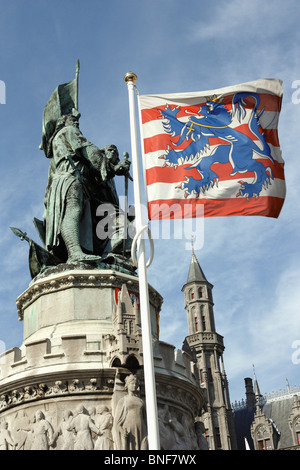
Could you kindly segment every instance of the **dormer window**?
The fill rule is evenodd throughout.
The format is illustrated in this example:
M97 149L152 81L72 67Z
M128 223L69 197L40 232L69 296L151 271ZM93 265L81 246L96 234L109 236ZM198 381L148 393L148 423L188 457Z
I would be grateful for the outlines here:
M269 431L265 426L261 425L257 430L256 434L257 438L257 442L258 450L272 450L272 448L270 436Z

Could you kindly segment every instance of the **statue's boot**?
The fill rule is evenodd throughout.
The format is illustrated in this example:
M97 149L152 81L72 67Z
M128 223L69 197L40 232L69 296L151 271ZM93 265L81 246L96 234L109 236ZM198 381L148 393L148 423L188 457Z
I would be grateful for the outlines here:
M100 257L95 255L87 254L83 252L80 244L79 229L80 220L82 208L82 192L79 185L73 184L68 191L65 214L64 215L61 226L61 234L67 250L68 256L67 264L80 261L99 261Z
M68 264L80 261L100 261L101 259L101 257L94 255L90 255L85 253L81 251L79 251L71 254L68 258L67 262Z

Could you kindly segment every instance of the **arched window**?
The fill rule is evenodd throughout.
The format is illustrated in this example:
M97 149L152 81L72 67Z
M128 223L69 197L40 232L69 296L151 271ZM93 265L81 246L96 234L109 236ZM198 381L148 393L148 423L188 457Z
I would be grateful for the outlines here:
M132 355L130 355L126 360L125 366L133 373L135 373L140 367L139 363L136 357Z
M194 289L192 288L191 287L188 291L188 301L194 300Z
M191 316L194 326L194 332L198 332L199 331L199 327L198 318L195 306L194 305L191 309Z
M200 307L200 312L202 327L202 331L206 331L206 317L204 311L204 307L202 304Z
M113 361L111 367L119 367L121 366L121 362L119 358L117 356Z

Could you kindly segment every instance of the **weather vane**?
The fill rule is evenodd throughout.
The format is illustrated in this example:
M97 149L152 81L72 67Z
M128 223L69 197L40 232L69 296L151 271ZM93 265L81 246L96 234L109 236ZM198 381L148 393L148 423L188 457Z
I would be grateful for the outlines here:
M194 254L194 243L195 235L192 235L191 237L191 241L192 251Z

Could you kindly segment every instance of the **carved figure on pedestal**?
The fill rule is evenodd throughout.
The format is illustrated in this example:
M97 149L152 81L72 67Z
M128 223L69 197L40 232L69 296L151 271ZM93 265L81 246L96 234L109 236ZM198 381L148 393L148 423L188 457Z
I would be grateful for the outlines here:
M51 445L53 441L53 434L54 434L52 426L49 421L46 420L44 413L40 410L38 410L35 415L35 421L32 428L33 437L33 441L31 446L31 450L48 450Z
M174 439L175 441L172 448L169 449L171 450L183 450L187 449L185 439L186 437L184 428L178 419L177 414L175 410L173 410L171 414L171 417L169 421L169 424L174 433Z
M147 438L145 411L144 401L137 395L138 391L138 381L137 377L133 375L128 375L125 380L125 388L127 391L127 395L120 399L117 404L114 418L113 437L114 435L115 450L146 450L148 445Z
M0 450L10 450L10 446L13 450L17 444L14 442L8 429L8 423L6 422L2 422L0 425Z
M73 429L69 429L73 418L73 414L70 410L63 412L63 419L58 428L54 434L53 439L53 443L55 443L58 438L61 437L61 442L63 443L61 449L62 450L74 450L75 434L74 430Z
M208 450L208 445L206 440L204 436L205 428L204 424L200 421L196 421L195 424L195 430L197 438L198 445L198 449L201 450Z
M107 406L103 405L98 407L94 420L96 425L99 430L99 434L95 443L94 448L96 450L113 450L112 427L113 421L111 413Z
M186 415L182 417L182 421L185 433L186 449L187 450L197 450L198 448L198 443L196 434L195 429L194 421L191 417L191 416Z
M175 438L174 431L170 425L171 419L169 411L168 404L163 407L158 409L158 421L159 425L160 441L161 449L166 450L173 449L176 443Z
M99 432L97 427L93 422L91 418L87 413L83 405L81 403L77 408L77 414L73 418L66 429L69 431L73 431L74 430L76 437L75 439L74 450L93 450L94 446L92 436L92 432L98 435Z
M30 442L29 437L31 432L30 421L27 415L25 410L22 410L18 415L18 412L14 420L15 426L14 428L15 430L14 436L16 437L17 445L16 450L28 450L30 449L29 440Z

